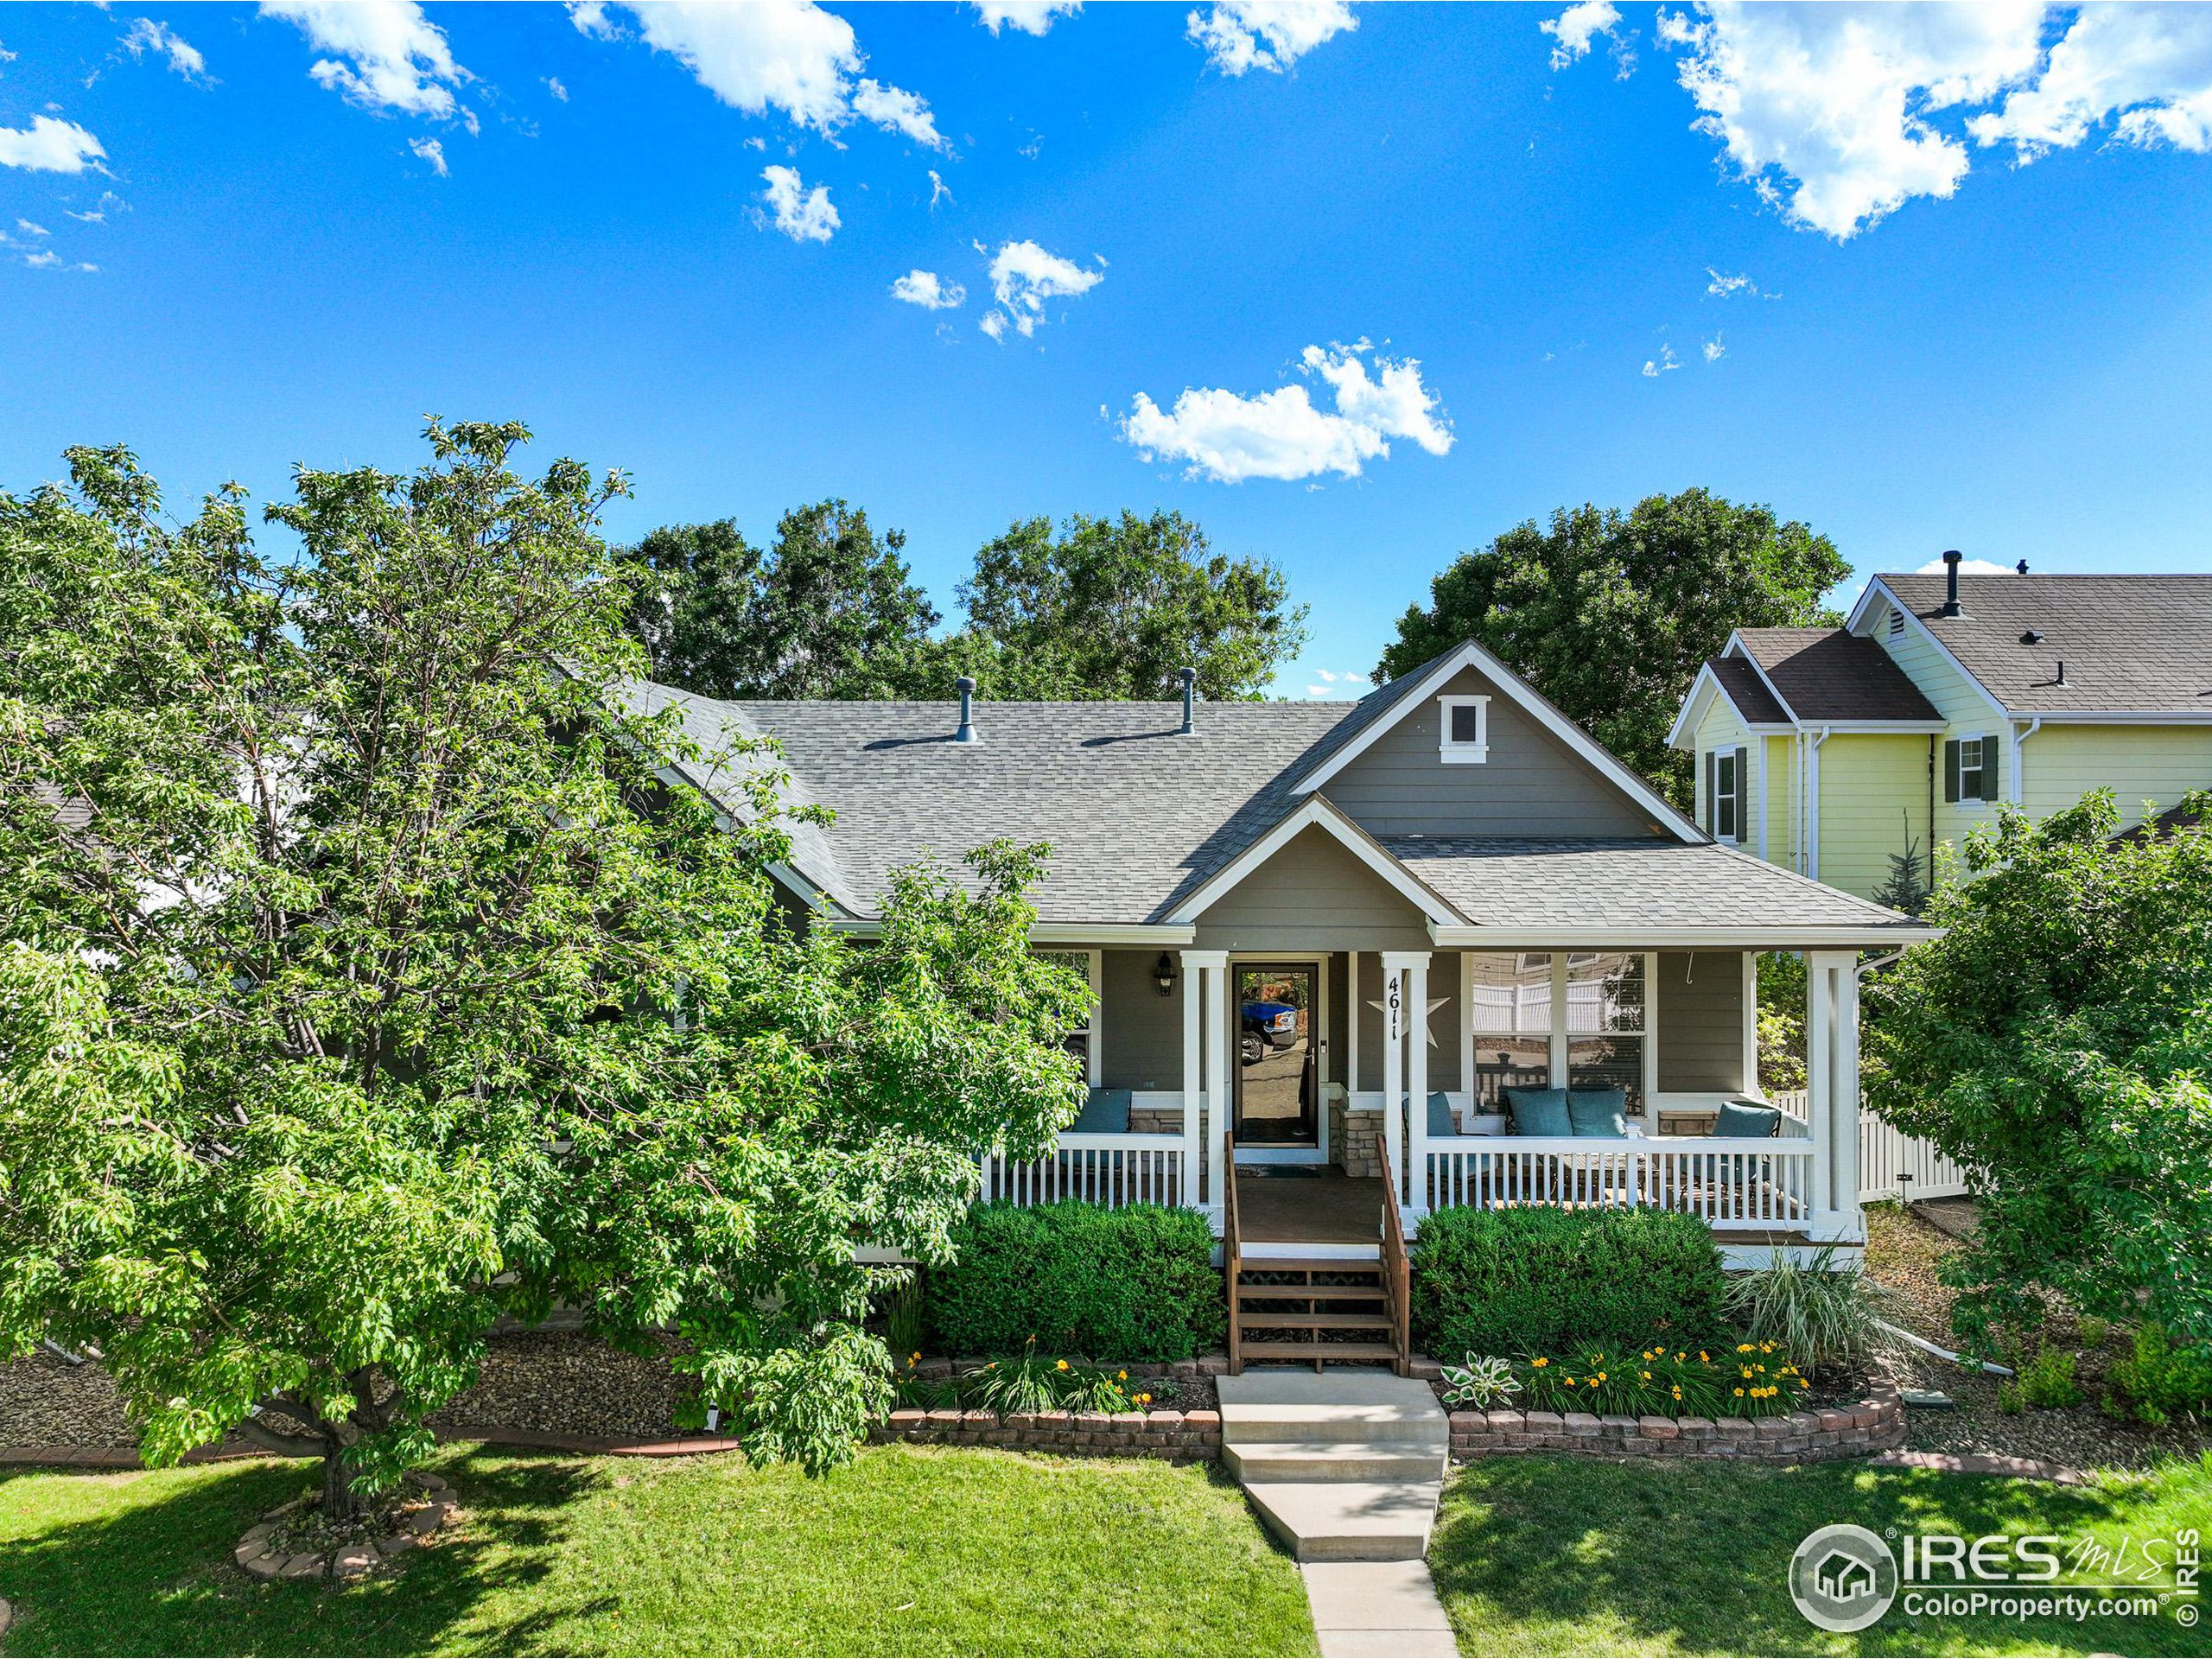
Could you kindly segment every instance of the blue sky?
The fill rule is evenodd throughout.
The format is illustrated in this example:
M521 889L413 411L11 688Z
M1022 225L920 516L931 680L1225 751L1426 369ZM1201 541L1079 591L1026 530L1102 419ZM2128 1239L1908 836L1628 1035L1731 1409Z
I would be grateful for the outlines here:
M910 559L944 609L976 546L1018 517L1175 507L1225 550L1275 559L1313 611L1313 645L1277 688L1296 696L1370 670L1399 613L1454 555L1552 507L1704 485L1826 531L1859 571L1920 566L1943 548L2056 571L2212 567L2212 9L1573 7L1302 5L445 7L383 1L263 8L0 8L0 487L55 477L67 443L128 442L181 503L227 477L280 497L291 464L414 466L421 416L524 418L556 450L634 475L613 531L728 514L761 537L785 507L837 493L908 534Z

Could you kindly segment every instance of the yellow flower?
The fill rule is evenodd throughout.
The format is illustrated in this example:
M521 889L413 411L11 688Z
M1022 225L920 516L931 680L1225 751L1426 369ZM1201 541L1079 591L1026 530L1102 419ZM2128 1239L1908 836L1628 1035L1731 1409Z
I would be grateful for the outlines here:
M1676 1355L1676 1359L1677 1363L1682 1363L1686 1358L1686 1352L1682 1351L1678 1351ZM1704 1357L1701 1353L1700 1359Z
M1531 1360L1532 1368L1540 1369L1547 1366L1549 1363L1548 1359L1541 1357Z
M1120 1371L1117 1375L1117 1380L1127 1381L1128 1374L1125 1369Z
M1742 1388L1738 1387L1732 1391L1735 1397L1742 1397L1745 1392Z
M1709 1356L1703 1351L1700 1351L1700 1359L1701 1363L1710 1363Z
M1736 1351L1740 1353L1747 1353L1752 1351L1752 1345L1747 1343L1738 1344Z
M917 1363L921 1356L919 1351L915 1351L910 1357L909 1362L910 1365Z
M1678 1383L1672 1388L1672 1395L1677 1402L1683 1398L1683 1391Z
M1595 1382L1602 1382L1607 1380L1607 1374L1600 1370L1592 1380Z
M1643 1381L1651 1381L1651 1372L1647 1369L1641 1371L1640 1376Z
M1056 1367L1057 1370L1063 1372L1069 1370L1069 1365L1067 1360L1062 1359L1056 1362Z

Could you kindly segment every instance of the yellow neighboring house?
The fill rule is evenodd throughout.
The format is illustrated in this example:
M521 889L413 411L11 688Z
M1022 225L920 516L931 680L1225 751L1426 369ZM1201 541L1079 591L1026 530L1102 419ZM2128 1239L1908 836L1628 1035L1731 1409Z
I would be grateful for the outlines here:
M2127 824L2171 807L2188 789L2212 786L2212 575L1961 575L1957 554L1946 554L1947 573L1877 575L1840 629L1739 629L1693 683L1669 741L1696 756L1696 821L1720 840L1860 897L1872 896L1908 849L1926 880L1939 842L1955 842L2008 801L2040 817L2101 786L2113 789Z

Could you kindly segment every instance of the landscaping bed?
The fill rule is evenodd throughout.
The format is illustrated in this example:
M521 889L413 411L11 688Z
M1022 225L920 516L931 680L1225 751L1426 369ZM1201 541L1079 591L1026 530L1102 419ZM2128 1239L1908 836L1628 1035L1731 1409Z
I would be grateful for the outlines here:
M1898 1365L1899 1379L1908 1387L1941 1391L1955 1402L1949 1409L1908 1408L1906 1445L1914 1451L2018 1457L2075 1469L2142 1469L2177 1458L2194 1459L2212 1448L2212 1424L2181 1421L2158 1429L2107 1412L2098 1402L2107 1394L2110 1366L2126 1352L2124 1338L2110 1332L2101 1344L2088 1344L2071 1311L2054 1301L2047 1334L2050 1342L2075 1354L2081 1405L2008 1413L1999 1408L1999 1378L1922 1354L1909 1354ZM1896 1323L1948 1348L1958 1345L1948 1323L1954 1293L1936 1278L1942 1259L1962 1247L1950 1234L1891 1205L1869 1208L1866 1273L1898 1294Z
M938 1655L1313 1654L1316 1641L1296 1566L1270 1543L1235 1487L1213 1471L1149 1460L1073 1462L989 1452L880 1447L817 1480L789 1467L755 1471L736 1456L655 1460L512 1454L455 1446L431 1465L467 1499L459 1525L397 1574L378 1573L355 1585L253 1580L232 1563L232 1548L258 1516L302 1489L304 1465L260 1460L149 1471L81 1475L24 1471L0 1476L0 1588L17 1611L10 1654L733 1653Z

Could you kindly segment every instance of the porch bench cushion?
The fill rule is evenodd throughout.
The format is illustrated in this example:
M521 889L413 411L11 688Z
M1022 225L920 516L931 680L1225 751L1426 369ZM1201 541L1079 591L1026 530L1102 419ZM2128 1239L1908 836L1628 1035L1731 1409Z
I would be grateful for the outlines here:
M1566 1137L1573 1134L1567 1090L1555 1088L1538 1089L1509 1085L1500 1090L1512 1118L1513 1134L1523 1136Z
M1091 1089L1084 1107L1066 1132L1090 1134L1122 1134L1128 1133L1133 1090L1124 1089Z
M1430 1138L1449 1138L1459 1136L1462 1132L1446 1092L1440 1090L1429 1093L1427 1104L1427 1132Z
M1625 1091L1620 1089L1568 1090L1566 1107L1573 1136L1624 1138L1629 1135L1625 1110Z
M1711 1134L1717 1138L1768 1138L1778 1135L1783 1113L1777 1108L1739 1100L1727 1102L1719 1106Z

